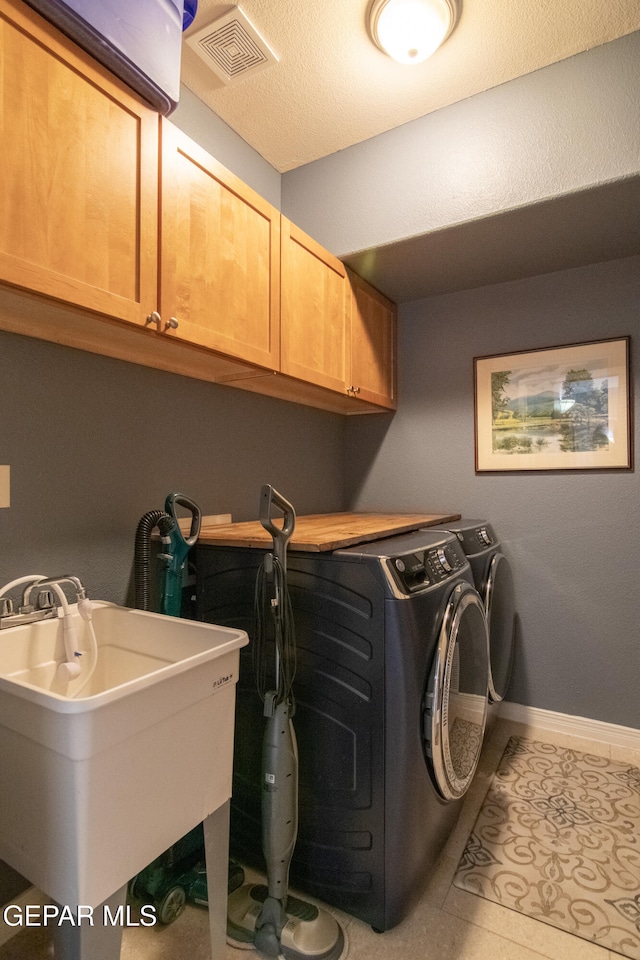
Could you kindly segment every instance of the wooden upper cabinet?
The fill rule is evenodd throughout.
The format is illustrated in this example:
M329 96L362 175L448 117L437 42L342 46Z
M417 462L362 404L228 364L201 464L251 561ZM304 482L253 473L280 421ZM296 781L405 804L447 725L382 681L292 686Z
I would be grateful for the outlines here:
M345 268L342 263L286 218L282 216L281 235L282 262L281 277L281 372L297 378L344 394L348 385L348 288Z
M0 328L204 379L233 382L240 387L347 414L395 407L395 307L355 274L349 279L344 265L166 119L142 103L134 93L20 0L0 0L0 293L6 302L0 312ZM37 299L20 292L25 290L79 309L40 309Z
M19 0L0 0L0 127L3 136L0 157L0 281L123 320L140 324L155 304L157 284L157 222L158 114L142 104L106 71Z
M348 269L348 275L351 297L350 349L351 365L351 385L358 398L392 409L396 408L396 306L368 283Z
M280 285L280 213L167 120L163 120L161 158L161 218L160 303L161 329L169 335L274 370L279 368ZM172 317L177 321L177 327L168 326Z

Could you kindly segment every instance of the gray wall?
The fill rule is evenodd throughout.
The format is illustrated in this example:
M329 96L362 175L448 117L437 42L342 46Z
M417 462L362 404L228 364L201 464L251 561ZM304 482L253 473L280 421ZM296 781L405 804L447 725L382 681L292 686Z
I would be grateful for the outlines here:
M232 512L237 521L256 517L259 485L270 481L291 498L300 513L355 509L455 511L490 518L506 542L515 570L523 636L510 698L521 703L639 727L637 678L640 673L635 541L627 533L638 530L639 492L636 473L475 476L473 466L472 357L477 355L638 333L640 262L635 258L409 303L400 308L400 402L397 414L349 419L1 332L0 461L12 467L12 507L0 510L0 584L23 573L73 571L86 580L90 594L123 603L129 594L135 527L143 512L163 506L166 493L178 489L199 501L205 513ZM501 87L282 177L285 213L336 253L477 217L639 171L637 83L638 33ZM185 91L173 121L270 201L280 207L280 175L193 95Z
M195 499L205 514L232 512L234 520L256 519L261 484L270 482L292 501L300 513L329 512L344 509L343 464L344 421L340 416L55 345L0 331L2 427L0 433L0 463L11 465L11 508L0 510L0 585L20 575L73 573L82 579L91 597L122 603L128 598L136 526L141 516L151 509L163 509L166 495L177 490Z
M347 488L351 508L364 510L385 509L455 512L492 521L513 563L522 633L509 700L574 715L640 728L638 681L640 675L638 541L640 530L640 480L637 472L623 471L494 475L474 473L473 357L627 335L631 336L636 396L640 371L633 355L640 329L640 258L636 257L409 303L400 307L399 408L393 420L349 420L347 427Z
M428 233L445 227L490 216L640 173L640 88L638 84L640 32L636 32L428 115L369 140L282 175L282 212L338 256Z

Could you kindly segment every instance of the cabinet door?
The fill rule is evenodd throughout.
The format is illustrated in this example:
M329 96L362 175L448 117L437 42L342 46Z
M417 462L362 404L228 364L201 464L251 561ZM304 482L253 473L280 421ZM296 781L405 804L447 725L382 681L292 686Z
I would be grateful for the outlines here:
M281 326L282 373L340 392L346 392L348 372L347 360L348 338L348 290L345 267L341 262L283 216L281 229L282 255L281 289L282 303Z
M358 398L392 409L396 408L396 306L368 283L352 272L348 271L351 294L351 387Z
M160 297L161 329L169 335L275 370L279 365L279 275L280 269L279 212L168 121L163 120L161 168L161 226ZM171 317L178 323L174 328L167 325Z
M157 181L158 115L140 102L105 70L18 0L0 0L0 127L3 136L0 157L0 281L131 322L141 323L156 303L157 273Z

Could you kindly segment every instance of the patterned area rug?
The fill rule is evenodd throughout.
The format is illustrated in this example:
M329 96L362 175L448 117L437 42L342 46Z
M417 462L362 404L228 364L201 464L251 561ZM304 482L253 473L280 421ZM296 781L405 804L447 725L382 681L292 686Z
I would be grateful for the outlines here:
M457 887L562 929L629 958L640 960L640 770L630 765L515 736L508 743L453 880Z

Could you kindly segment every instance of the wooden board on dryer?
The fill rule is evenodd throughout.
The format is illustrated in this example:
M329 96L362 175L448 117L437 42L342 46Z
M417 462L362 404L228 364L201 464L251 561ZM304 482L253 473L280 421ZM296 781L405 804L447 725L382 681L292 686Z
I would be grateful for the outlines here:
M460 514L407 514L342 512L331 514L297 516L293 536L289 543L289 549L311 552L324 552L405 533L440 523L452 521L460 518ZM209 524L204 517L199 539L200 544L222 545L244 547L269 548L273 540L259 521L240 522L227 524Z

